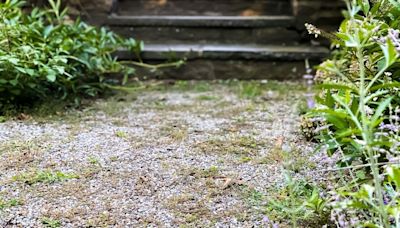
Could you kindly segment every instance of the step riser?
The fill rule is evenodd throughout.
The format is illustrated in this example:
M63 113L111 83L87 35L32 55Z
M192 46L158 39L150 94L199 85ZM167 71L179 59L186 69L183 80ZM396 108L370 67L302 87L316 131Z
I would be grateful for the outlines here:
M305 73L305 65L304 61L266 61L244 60L209 60L200 59L188 61L184 66L177 69L175 68L164 69L154 72L144 69L137 69L137 73L141 78L152 79L168 79L191 80L204 80L227 79L241 79L245 80L252 79L289 80L300 80Z
M114 15L114 14L108 17L107 24L111 26L125 26L138 27L142 26L153 27L190 27L223 28L227 27L232 28L253 28L276 27L285 27L293 25L295 18L292 16L279 15L273 16L240 17L234 16L131 16Z
M301 36L296 31L283 28L202 28L156 27L111 27L112 30L125 37L133 37L138 40L144 40L147 44L158 43L170 44L175 43L183 44L187 43L210 44L214 44L218 43L223 44L229 44L240 43L247 44L251 43L266 44L294 44L300 40Z
M247 1L239 0L198 0L194 1L182 0L120 0L117 6L117 13L121 15L200 15L219 16L223 15L238 16L279 15L285 14L287 15L291 15L291 4L289 0L245 0Z

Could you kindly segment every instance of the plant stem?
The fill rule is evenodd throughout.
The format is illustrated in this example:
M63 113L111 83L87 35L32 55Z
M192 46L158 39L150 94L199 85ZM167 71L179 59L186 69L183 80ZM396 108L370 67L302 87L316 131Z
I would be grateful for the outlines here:
M167 63L157 64L154 65L141 62L131 61L121 61L121 63L126 64L131 64L133 65L142 67L152 69L157 69L171 67L177 67L183 64L185 62L181 60L180 60L176 62Z
M366 97L367 89L365 86L365 69L363 51L363 49L360 45L357 49L357 58L359 62L360 83L359 87L360 93L359 111L361 115L361 121L362 129L360 129L362 132L362 136L365 143L365 147L373 176L373 179L376 192L377 202L378 200L379 215L380 223L385 227L391 227L388 223L388 216L385 209L385 205L383 199L384 195L383 194L382 188L379 171L379 167L377 159L374 151L371 146L373 142L372 136L373 134L372 129L369 123L367 114L365 108Z

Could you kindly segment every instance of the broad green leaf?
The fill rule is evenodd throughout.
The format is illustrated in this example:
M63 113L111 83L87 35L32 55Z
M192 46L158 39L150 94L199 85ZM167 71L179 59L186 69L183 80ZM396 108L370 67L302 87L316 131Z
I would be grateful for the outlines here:
M16 86L18 83L18 79L12 79L14 80L10 80L9 83L14 86Z
M34 76L35 75L35 71L32 69L19 67L15 67L16 69L22 73L27 74L30 76Z
M46 77L48 81L53 82L56 80L56 73L55 72L51 70L52 71L48 71L48 73Z
M397 167L393 166L389 166L387 169L387 173L389 177L389 180L395 183L395 184L398 189L400 188L400 169Z
M361 5L361 10L363 11L364 15L368 15L370 8L369 0L357 0L359 1L359 5Z
M47 38L53 30L54 26L53 25L49 25L47 26L46 26L43 32L44 39L45 38Z

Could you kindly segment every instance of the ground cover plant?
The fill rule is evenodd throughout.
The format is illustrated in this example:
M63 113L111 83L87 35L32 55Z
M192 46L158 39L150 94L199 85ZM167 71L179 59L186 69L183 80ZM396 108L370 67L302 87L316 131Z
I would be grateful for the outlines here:
M332 221L341 227L398 227L400 223L400 207L399 202L400 186L399 151L400 142L399 137L400 103L399 90L400 62L399 58L400 44L399 32L400 12L400 2L392 0L382 0L370 1L359 0L355 1L346 1L348 10L338 32L334 34L328 34L336 50L332 58L324 62L319 66L315 79L318 90L314 107L308 114L304 126L310 126L304 130L323 146L329 155L337 157L337 168L335 177L338 181L336 185L331 187L329 197L332 217ZM311 33L318 35L326 35L326 33L310 25L307 25Z

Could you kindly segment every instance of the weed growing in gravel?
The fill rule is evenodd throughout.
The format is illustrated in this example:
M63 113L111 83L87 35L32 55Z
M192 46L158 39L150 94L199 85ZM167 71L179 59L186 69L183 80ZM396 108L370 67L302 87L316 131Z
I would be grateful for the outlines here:
M127 133L123 131L117 131L116 133L115 131L115 135L120 138L125 138L123 139L127 138Z
M326 224L329 218L329 212L326 206L327 202L319 196L319 190L309 184L304 180L294 180L287 171L285 174L285 186L279 192L271 191L272 195L268 197L268 204L266 207L266 212L270 215L270 219L274 221L286 221L289 219L292 226L297 228L300 222L303 227L318 226Z
M61 222L58 220L46 217L42 218L42 223L45 227L50 228L57 228L61 227Z
M263 90L262 91L262 87L259 83L251 82L240 82L242 83L238 83L238 89L237 87L238 96L241 98L251 99L261 95Z
M11 140L0 143L0 154L7 153L12 154L25 153L25 154L30 152L31 151L36 151L40 150L40 148L38 140L32 141L27 141L15 140L9 139Z
M24 173L17 175L12 178L13 181L22 182L31 185L38 183L52 183L59 182L71 179L76 179L80 177L76 174L72 173L65 173L60 171L42 170L35 170L33 171Z
M0 210L1 210L12 207L20 205L24 204L23 203L20 199L14 198L7 200L5 200L0 197Z
M196 99L200 101L209 101L218 100L219 98L220 97L209 95L201 95L196 98Z
M260 206L264 204L266 199L265 195L261 192L260 192L253 188L249 188L248 186L245 186L241 187L242 194L245 199L250 206Z
M210 87L215 83L211 81L188 81L178 80L173 83L172 89L175 89L181 91L187 91L204 92L210 91Z
M200 176L206 178L212 177L217 175L219 172L219 168L216 166L212 166L207 169L203 169L200 173Z
M93 165L100 165L100 163L99 159L93 156L90 156L88 159L89 163Z

